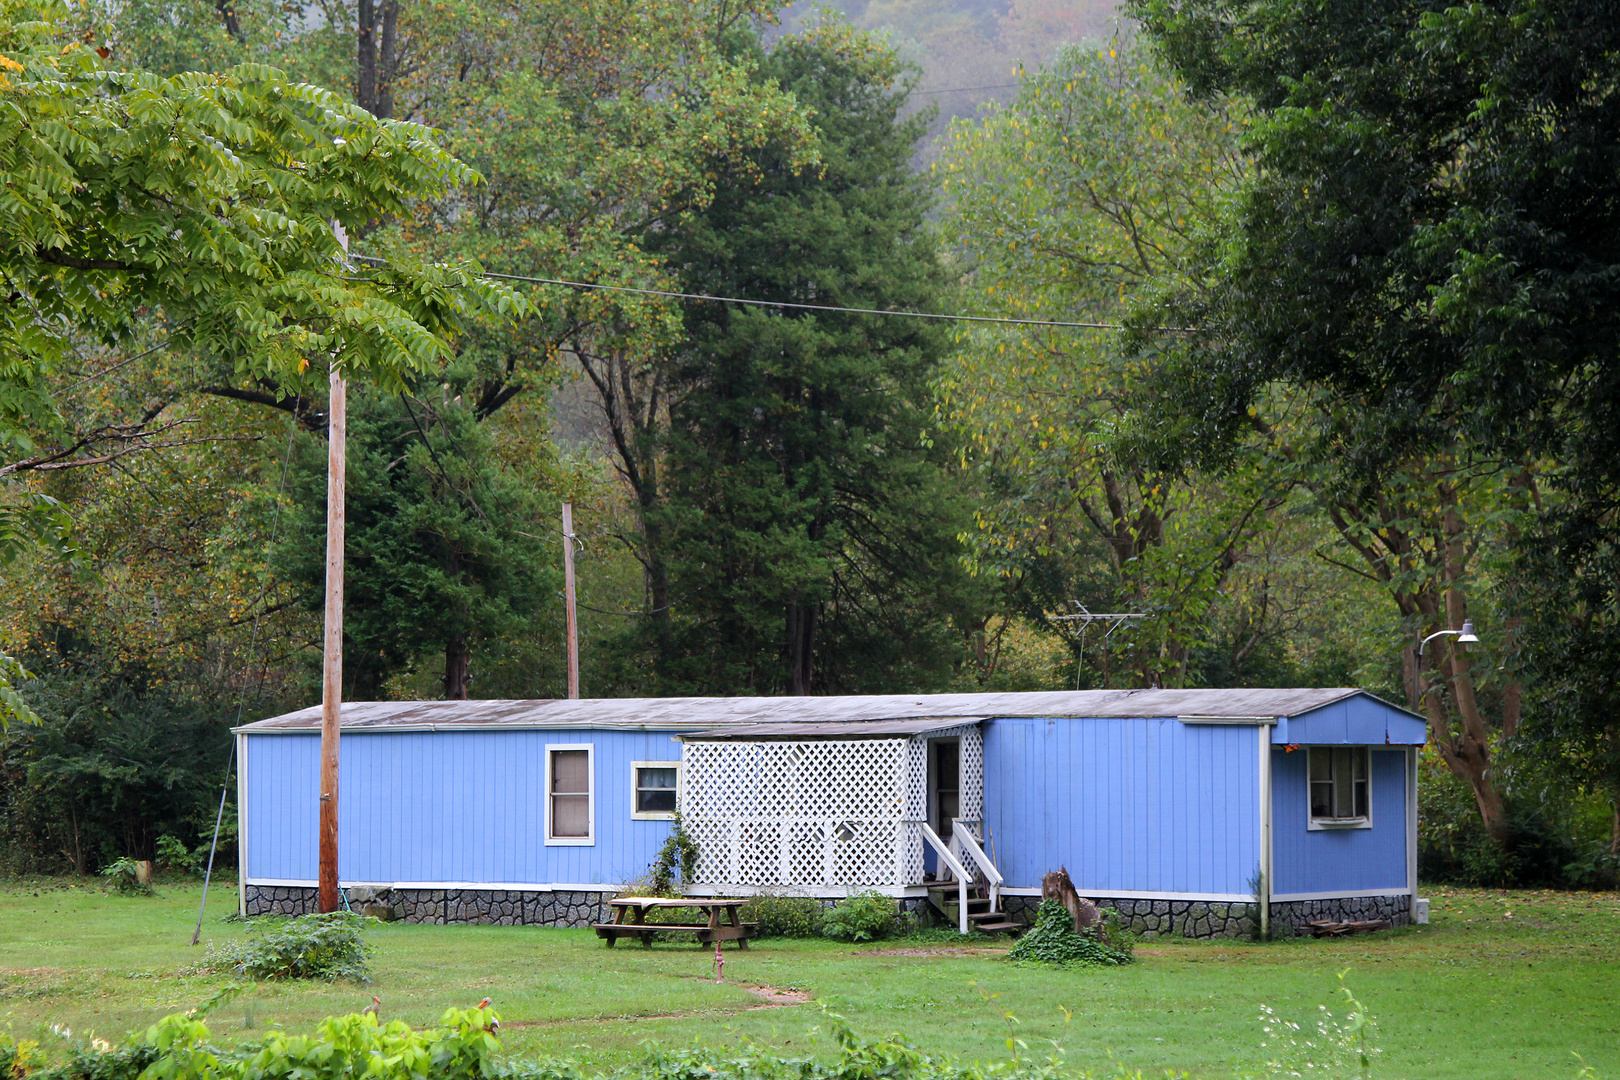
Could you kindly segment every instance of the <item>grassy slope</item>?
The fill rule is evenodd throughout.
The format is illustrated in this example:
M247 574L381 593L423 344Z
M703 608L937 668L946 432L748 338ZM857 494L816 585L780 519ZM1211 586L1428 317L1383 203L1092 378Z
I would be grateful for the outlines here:
M447 1005L471 1005L487 993L505 1020L505 1049L520 1057L570 1056L603 1069L636 1057L642 1042L718 1041L745 1034L800 1051L818 1017L812 1007L761 1009L744 984L803 989L869 1034L901 1032L927 1050L981 1059L1006 1056L1007 1010L1033 1053L1048 1053L1047 1039L1062 1039L1071 1064L1106 1068L1108 1051L1132 1066L1186 1068L1199 1077L1224 1077L1259 1060L1257 1009L1264 1002L1287 1016L1306 1018L1331 1000L1339 971L1381 1023L1384 1076L1481 1080L1573 1076L1576 1051L1603 1076L1620 1077L1620 894L1492 893L1435 889L1433 926L1358 939L1270 944L1147 943L1136 966L1121 970L1060 972L1012 967L991 950L915 955L823 942L768 941L743 954L727 950L726 985L713 984L712 954L682 946L604 948L589 931L391 925L377 930L374 986L260 985L209 1020L222 1039L249 1038L269 1024L303 1029L320 1016L357 1009L378 993L385 1018L430 1025ZM0 1027L31 1037L50 1021L110 1037L205 1000L222 979L179 974L201 952L186 947L200 894L196 886L168 885L157 900L119 899L58 881L0 887ZM203 938L217 940L242 933L240 925L221 921L235 903L234 888L214 890Z

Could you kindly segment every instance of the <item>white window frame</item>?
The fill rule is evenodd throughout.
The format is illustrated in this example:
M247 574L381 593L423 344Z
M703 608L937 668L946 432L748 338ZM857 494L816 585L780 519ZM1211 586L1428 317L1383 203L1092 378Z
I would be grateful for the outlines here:
M1354 746L1338 745L1306 746L1306 756L1305 811L1308 831L1320 831L1354 829L1371 829L1373 825L1373 803L1372 748L1364 745ZM1346 818L1317 818L1311 811L1311 782L1310 755L1315 751L1354 750L1362 753L1366 762L1367 812L1366 816Z
M643 812L638 810L639 780L639 771L644 768L674 769L676 773L676 798L678 807L683 778L682 761L631 761L630 794L631 818L637 820L673 820L677 811L655 811Z
M595 827L596 823L595 800L597 788L594 764L594 744L546 744L545 751L543 789L544 793L545 837L545 846L594 846L596 842ZM552 832L552 804L553 754L560 751L585 751L587 764L587 836L556 837Z

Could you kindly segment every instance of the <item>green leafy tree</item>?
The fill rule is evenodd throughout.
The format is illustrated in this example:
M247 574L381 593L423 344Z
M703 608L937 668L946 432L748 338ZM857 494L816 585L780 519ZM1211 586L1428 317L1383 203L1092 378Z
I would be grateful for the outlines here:
M950 490L947 446L931 439L927 383L945 343L937 327L924 321L693 302L685 308L685 339L662 364L668 395L668 427L658 433L662 490L648 511L669 576L669 622L655 645L671 685L709 693L810 693L939 682L956 656L950 627L972 603L957 558L963 506ZM822 165L805 169L793 143L782 140L731 165L710 204L648 239L649 250L666 258L685 291L836 306L927 310L943 296L944 277L925 223L929 192L905 165L923 122L898 120L909 74L887 47L843 24L828 22L780 40L758 61L759 77L813 109Z
M1105 329L1016 327L963 329L938 382L945 418L961 435L988 494L972 537L976 568L1014 581L1036 619L1081 600L1093 610L1142 612L1146 618L1090 640L1090 672L1095 680L1169 686L1198 678L1188 664L1236 567L1248 561L1293 483L1263 449L1245 457L1224 478L1167 467L1132 446L1126 428L1156 343ZM1177 83L1158 72L1145 52L1118 43L1103 49L1070 48L1026 79L1015 103L980 123L956 125L951 146L936 168L948 200L944 229L971 271L969 296L976 314L1006 318L1117 322L1146 296L1174 281L1199 288L1197 259L1247 170L1238 148L1239 111L1191 102Z
M1617 21L1607 5L1382 3L1321 13L1285 4L1143 0L1132 7L1176 68L1199 93L1244 95L1257 107L1249 145L1260 167L1236 212L1217 263L1219 287L1162 309L1209 329L1165 370L1167 431L1185 445L1225 449L1246 439L1265 400L1282 386L1322 396L1332 419L1325 437L1341 491L1354 491L1368 522L1427 484L1420 517L1437 537L1436 574L1408 628L1412 638L1461 621L1490 583L1464 569L1486 519L1459 506L1455 478L1500 475L1511 487L1498 505L1509 514L1551 509L1547 519L1507 522L1499 535L1525 558L1498 580L1505 671L1517 670L1522 598L1613 567L1582 539L1613 525L1617 486L1615 261L1616 209ZM1513 728L1519 691L1504 687L1502 721L1490 724L1477 702L1476 671L1458 648L1435 648L1424 703L1446 764L1473 785L1486 826L1503 846L1512 839L1492 761L1492 741ZM1376 554L1387 568L1411 565L1392 547ZM1538 641L1551 642L1570 625L1557 618ZM1587 594L1612 595L1614 582L1597 579ZM1566 666L1577 653L1560 649L1554 666Z
M502 458L493 432L477 421L472 407L447 392L433 400L367 393L356 401L349 428L345 573L344 696L360 700L384 699L389 678L408 672L436 652L442 657L441 689L446 699L467 699L473 684L475 654L500 639L555 629L560 584L555 547L541 532L559 500L542 492ZM280 554L288 579L300 584L312 611L323 603L325 444L309 437L303 442L292 484L292 497L298 506ZM537 671L527 696L543 696L555 687Z

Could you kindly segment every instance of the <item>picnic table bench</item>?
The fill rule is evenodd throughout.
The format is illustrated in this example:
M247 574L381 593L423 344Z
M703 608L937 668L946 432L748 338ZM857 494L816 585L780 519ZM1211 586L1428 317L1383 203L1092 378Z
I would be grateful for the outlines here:
M747 949L747 939L757 930L758 923L740 923L737 910L748 899L700 898L621 897L610 901L616 912L613 922L593 924L597 934L611 948L620 937L639 937L644 948L650 948L654 934L661 932L692 933L700 945L735 939L739 949ZM687 908L708 912L708 922L688 924L646 923L646 915L650 910ZM727 922L721 922L722 912L729 918Z

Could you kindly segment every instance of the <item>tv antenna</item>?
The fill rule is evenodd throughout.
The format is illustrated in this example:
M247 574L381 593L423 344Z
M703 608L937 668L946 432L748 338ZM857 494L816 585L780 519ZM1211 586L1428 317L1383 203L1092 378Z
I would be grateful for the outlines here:
M1048 615L1048 620L1072 625L1078 628L1077 671L1077 691L1082 674L1082 665L1086 635L1092 623L1106 624L1107 628L1100 641L1104 642L1123 626L1146 617L1146 613L1093 613L1076 599L1069 602L1076 608L1075 613ZM1105 687L1108 681L1107 664L1107 652L1103 656Z

